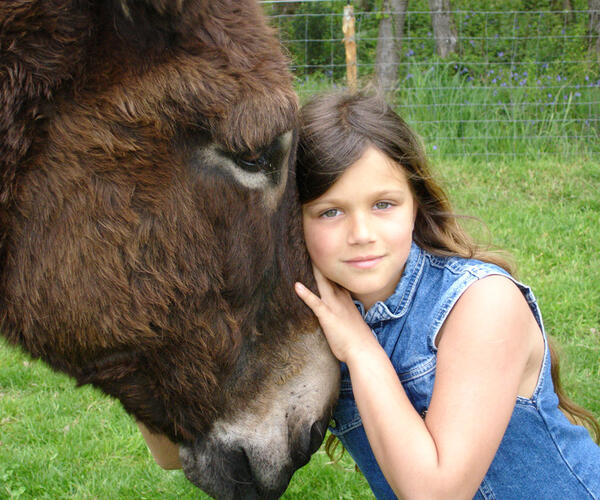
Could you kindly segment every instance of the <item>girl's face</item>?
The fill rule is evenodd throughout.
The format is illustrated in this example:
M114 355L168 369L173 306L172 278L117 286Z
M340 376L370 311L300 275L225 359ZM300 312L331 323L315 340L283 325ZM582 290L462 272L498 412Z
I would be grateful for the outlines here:
M401 276L410 251L417 206L402 168L395 164L384 154L374 147L369 147L358 161L351 165L329 189L318 198L304 205L302 211L305 240L312 262L327 278L345 288L368 309L376 302L384 300L392 294Z

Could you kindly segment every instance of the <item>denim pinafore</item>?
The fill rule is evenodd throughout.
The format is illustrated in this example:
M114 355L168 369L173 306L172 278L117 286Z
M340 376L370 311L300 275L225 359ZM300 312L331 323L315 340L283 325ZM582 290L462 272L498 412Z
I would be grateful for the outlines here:
M545 351L543 364L536 388L530 399L518 397L508 426L499 448L474 498L505 500L527 499L546 500L565 500L600 499L600 449L593 441L585 428L571 424L557 406L558 402L550 375L550 355L538 305L530 289L513 279L502 268L475 260L434 256L413 244L402 277L394 293L383 303L378 301L367 313L358 301L357 306L388 355L413 406L424 417L432 396L436 365L436 336L453 306L469 285L481 278L499 274L509 277L521 290L544 335ZM335 411L331 432L338 437L358 465L378 500L396 498L384 477L371 451L353 395L347 366L341 363L342 376L340 397Z

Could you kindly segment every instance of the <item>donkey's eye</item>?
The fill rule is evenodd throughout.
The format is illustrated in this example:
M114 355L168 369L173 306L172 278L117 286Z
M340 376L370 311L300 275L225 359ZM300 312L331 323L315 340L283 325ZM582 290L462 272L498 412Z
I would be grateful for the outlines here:
M250 172L257 172L262 171L271 172L271 162L266 154L262 154L260 153L255 155L250 153L241 155L236 158L236 161L241 168Z

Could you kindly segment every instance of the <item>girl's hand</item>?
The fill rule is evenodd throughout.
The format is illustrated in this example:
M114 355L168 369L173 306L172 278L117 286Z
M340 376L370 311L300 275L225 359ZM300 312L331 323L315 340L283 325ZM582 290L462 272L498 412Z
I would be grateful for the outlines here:
M339 360L345 362L356 353L360 353L367 346L377 342L374 335L362 318L348 291L326 278L317 268L313 268L315 277L320 295L320 298L299 282L295 284L295 290L298 295L313 312L317 317L333 353Z

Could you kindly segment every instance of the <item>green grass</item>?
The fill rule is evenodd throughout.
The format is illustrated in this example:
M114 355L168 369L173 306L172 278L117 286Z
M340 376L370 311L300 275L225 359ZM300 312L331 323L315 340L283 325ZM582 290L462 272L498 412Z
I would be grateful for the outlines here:
M122 409L119 403L88 387L76 389L72 380L52 371L41 362L32 361L25 355L1 342L0 347L0 499L15 499L83 499L106 498L133 499L189 499L208 498L188 482L181 471L164 471L155 465L133 421ZM289 499L315 498L314 492L328 499L372 499L371 494L363 477L355 472L348 458L338 465L326 465L330 461L322 450L312 457L311 465L297 472L284 498Z
M526 162L515 159L493 163L438 159L435 170L441 175L458 211L480 217L487 225L468 223L472 232L511 252L518 266L520 279L532 286L541 304L547 330L557 338L561 346L564 384L574 399L600 416L600 284L600 167L592 161L559 161L546 159ZM2 342L0 348L0 498L54 498L77 499L112 498L126 499L159 498L169 499L206 498L187 482L180 471L166 472L155 465L131 419L116 402L87 387L76 389L72 381L52 371ZM373 499L364 480L347 459L339 466L330 465L323 451L318 451L309 465L296 473L284 499Z
M532 287L541 307L546 329L558 342L562 363L562 378L567 391L580 403L600 417L600 387L597 382L600 375L600 226L600 167L593 161L571 159L561 162L553 158L545 158L538 161L523 162L517 159L495 163L473 162L438 162L437 171L442 175L458 212L479 216L487 224L470 224L471 233L511 252L518 267L518 278Z

